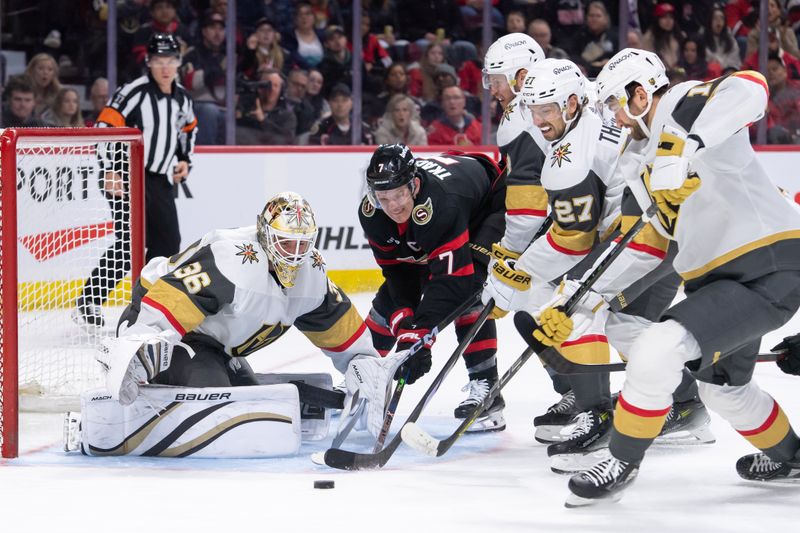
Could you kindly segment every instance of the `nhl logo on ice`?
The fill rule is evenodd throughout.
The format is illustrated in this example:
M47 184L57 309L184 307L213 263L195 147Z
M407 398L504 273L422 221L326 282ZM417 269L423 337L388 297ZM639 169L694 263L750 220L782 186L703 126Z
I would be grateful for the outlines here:
M423 225L427 224L430 220L432 215L432 203L429 196L424 204L414 206L412 213L412 217L414 221L417 225Z

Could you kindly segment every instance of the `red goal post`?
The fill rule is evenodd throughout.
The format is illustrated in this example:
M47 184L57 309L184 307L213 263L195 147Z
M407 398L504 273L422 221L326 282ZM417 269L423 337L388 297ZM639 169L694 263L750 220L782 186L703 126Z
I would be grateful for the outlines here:
M95 360L102 338L115 334L116 317L129 299L132 281L136 279L144 263L144 151L141 132L133 128L35 128L1 130L0 146L0 457L16 457L19 452L19 412L29 398L32 406L73 409L81 391L101 384L100 366ZM103 284L110 287L102 292L103 311L106 315L104 327L88 327L77 319L76 301ZM104 190L112 180L111 176L127 186L127 194L113 195Z

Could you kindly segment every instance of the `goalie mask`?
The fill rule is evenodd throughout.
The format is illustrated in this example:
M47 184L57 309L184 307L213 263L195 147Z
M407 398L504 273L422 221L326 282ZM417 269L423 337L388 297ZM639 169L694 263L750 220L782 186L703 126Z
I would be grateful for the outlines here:
M317 234L317 227L311 206L299 194L292 192L283 192L270 199L261 214L257 216L257 238L280 282L286 288L293 287L299 269L312 253Z

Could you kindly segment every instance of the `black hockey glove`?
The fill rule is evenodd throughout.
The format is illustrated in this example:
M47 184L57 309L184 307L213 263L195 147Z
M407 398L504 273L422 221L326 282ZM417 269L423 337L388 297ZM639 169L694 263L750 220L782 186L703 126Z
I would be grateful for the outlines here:
M407 359L397 370L393 379L398 380L408 372L407 384L412 384L430 370L432 365L431 351L430 348L433 342L431 338L426 344ZM397 337L397 352L409 349L420 340L430 333L429 329L411 327L411 329L399 329Z
M784 338L782 342L772 348L772 352L785 352L782 358L778 359L776 363L781 370L785 373L795 375L800 375L800 333L796 335Z

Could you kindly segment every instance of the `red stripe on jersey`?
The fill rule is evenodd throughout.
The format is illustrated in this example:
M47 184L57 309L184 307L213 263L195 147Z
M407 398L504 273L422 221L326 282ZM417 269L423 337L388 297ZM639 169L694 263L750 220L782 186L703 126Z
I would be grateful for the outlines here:
M475 311L470 313L463 315L459 317L455 320L455 326L465 326L473 324L477 319L481 311Z
M408 222L403 222L405 223L401 223L397 224L399 235L402 236L405 234L408 226Z
M467 229L464 232L452 240L437 248L432 251L429 256L429 259L434 259L445 252L452 251L456 250L467 243L469 238L469 233Z
M618 398L618 401L625 410L637 416L649 418L666 416L669 411L670 407L663 409L653 410L649 410L637 407L624 400L624 399L621 393Z
M587 255L591 248L584 250L577 251L562 247L555 243L549 232L546 236L547 240L551 247L557 251L566 255L578 256Z
M629 242L628 247L634 250L639 251L658 258L663 260L666 256L666 252L654 247L646 245L641 243ZM619 237L614 240L615 243L619 243L622 238Z
M751 430L737 430L737 432L746 437L758 434L763 432L769 428L773 424L777 418L780 410L778 404L773 399L773 406L772 410L766 420L762 425L755 429Z
M470 276L474 274L474 267L472 263L469 264L451 273L450 275L455 276Z
M594 342L601 342L606 343L609 341L605 335L585 335L575 340L562 343L561 347L565 347L583 344Z
M362 322L362 323L354 334L346 341L338 346L325 348L328 351L336 352L340 352L344 351L350 347L366 330L366 324Z
M755 83L763 87L766 93L768 98L770 94L769 88L767 84L763 79L753 76L747 74L743 72L737 72L734 76L738 78L744 79Z
M397 245L394 245L384 246L377 243L370 239L368 239L369 244L375 248L376 248L381 251L385 252L389 252L395 249Z
M384 336L393 337L389 329L382 326L376 322L369 316L365 320L367 326L371 330L379 334Z
M389 354L391 350L384 350L376 349L376 350L381 357L385 357Z
M497 346L497 339L490 339L471 343L464 351L465 354L472 353L480 351L493 349L496 350Z
M402 262L401 261L394 259L384 259L376 258L377 265L384 266L400 264Z
M161 304L153 300L146 296L144 296L141 301L151 307L159 311L167 320L174 329L183 337L186 333L185 329L181 326L180 322L176 319L168 309Z
M545 217L547 214L546 210L528 209L510 209L506 211L506 215L513 216L532 216Z

